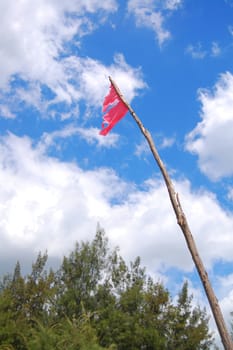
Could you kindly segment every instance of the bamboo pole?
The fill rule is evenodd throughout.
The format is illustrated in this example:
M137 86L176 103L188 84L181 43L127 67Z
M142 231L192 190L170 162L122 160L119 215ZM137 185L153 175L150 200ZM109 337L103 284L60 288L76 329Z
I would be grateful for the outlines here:
M172 182L163 162L162 161L156 148L151 135L149 131L145 128L141 121L127 101L125 99L118 87L111 77L109 77L110 82L114 87L118 95L122 101L126 106L146 139L148 143L155 160L161 172L165 182L167 188L171 203L175 213L177 220L177 222L180 227L182 231L191 255L197 270L202 283L211 308L219 333L225 350L233 350L233 344L225 323L219 304L212 287L203 263L199 254L193 237L190 229L184 212L181 205L178 194L175 190Z

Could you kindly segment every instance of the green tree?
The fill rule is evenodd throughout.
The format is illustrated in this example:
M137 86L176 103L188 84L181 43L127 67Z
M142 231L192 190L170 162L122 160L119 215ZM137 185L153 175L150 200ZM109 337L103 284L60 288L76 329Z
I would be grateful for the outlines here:
M34 318L39 319L47 318L51 313L54 306L54 300L56 293L56 282L55 273L51 269L48 273L45 268L47 261L48 257L47 253L43 254L39 253L36 260L32 265L32 272L26 277L25 290L25 303L24 307L28 319Z
M23 307L24 303L24 295L25 283L24 279L21 275L21 271L19 262L17 262L13 275L13 276L8 275L4 277L1 283L0 294L0 345L2 348L7 347L15 349L22 350L26 349L25 346L25 339L24 334L27 329L27 324L25 316L22 312Z
M168 345L168 349L193 350L205 350L209 349L212 342L212 337L209 331L208 326L208 322L209 318L207 317L206 310L201 310L199 306L193 307L192 304L192 296L189 296L188 291L188 282L185 282L179 294L178 299L177 305L174 309L170 322L170 328Z
M86 310L94 311L96 302L95 298L99 285L104 278L104 274L108 267L107 255L108 253L108 241L103 231L102 230L98 230L94 239L91 243L89 242L76 243L75 249L68 257L64 257L62 265L58 273L58 280L59 296L58 311L60 316L65 315L71 318L74 316L79 317L82 313L82 306L84 306Z
M87 350L115 349L120 350L174 350L200 350L209 349L212 339L208 326L208 319L206 311L192 305L192 296L189 296L187 282L179 293L177 304L173 302L169 292L161 283L155 283L152 278L148 276L138 257L128 266L120 255L118 249L109 250L108 240L103 230L98 228L93 241L77 243L73 251L64 259L58 272L46 271L47 253L43 254L39 253L36 260L33 264L31 273L24 277L21 275L20 264L17 262L13 275L5 275L0 285L0 348L22 350L48 350L52 349Z
M98 342L95 331L92 327L89 318L87 314L83 313L83 315L78 319L73 318L72 320L64 318L61 322L46 326L42 323L38 321L35 321L35 325L32 330L30 337L28 337L27 346L27 350L52 350L56 349L63 350L103 350L104 348L99 345Z
M35 262L32 266L32 273L24 277L22 276L19 262L17 262L12 276L9 275L4 278L1 284L0 301L0 345L6 344L18 350L22 350L26 349L26 339L30 334L30 330L34 319L48 319L50 310L52 306L52 300L55 295L54 287L55 283L54 274L51 270L48 274L45 269L45 265L48 257L47 254L42 255L40 252Z

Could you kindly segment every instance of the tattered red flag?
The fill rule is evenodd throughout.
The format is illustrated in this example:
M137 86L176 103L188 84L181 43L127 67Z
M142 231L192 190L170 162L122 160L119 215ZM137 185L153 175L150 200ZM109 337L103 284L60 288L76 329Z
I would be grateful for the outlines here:
M114 127L116 123L122 119L124 117L128 110L127 106L126 106L117 93L113 85L114 84L111 84L109 93L105 98L103 104L103 108L102 110L104 114L103 117L102 130L100 131L100 135L107 135L110 130Z

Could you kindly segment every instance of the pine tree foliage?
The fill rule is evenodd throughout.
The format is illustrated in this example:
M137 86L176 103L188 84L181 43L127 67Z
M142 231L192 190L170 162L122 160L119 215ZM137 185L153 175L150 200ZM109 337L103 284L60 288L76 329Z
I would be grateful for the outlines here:
M73 251L65 257L58 271L46 270L48 255L39 253L37 258L32 267L31 273L26 276L22 276L19 262L17 262L13 274L4 276L0 284L0 349L31 350L48 350L52 349L81 350L100 350L104 349L119 350L174 350L202 350L209 349L213 341L208 326L208 319L206 311L197 306L193 306L192 297L188 292L188 284L185 282L179 294L177 303L174 303L168 290L160 282L154 282L152 278L146 274L139 257L127 265L117 249L110 250L107 237L102 229L98 228L94 240L90 242L76 243Z

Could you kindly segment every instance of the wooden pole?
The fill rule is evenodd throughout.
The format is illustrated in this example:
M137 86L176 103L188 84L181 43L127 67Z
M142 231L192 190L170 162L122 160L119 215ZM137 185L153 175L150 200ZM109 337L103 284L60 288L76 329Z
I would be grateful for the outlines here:
M179 198L178 193L176 193L173 185L169 175L166 169L164 164L161 159L156 148L151 135L149 131L144 127L141 121L132 108L125 99L118 87L111 77L109 77L110 82L114 87L118 95L124 104L126 105L148 143L155 160L161 172L165 182L167 188L171 203L175 213L177 220L177 222L180 227L182 231L193 260L201 280L211 308L219 333L225 350L233 350L233 344L225 323L219 304L212 287L203 263L198 252L196 245L183 210Z

